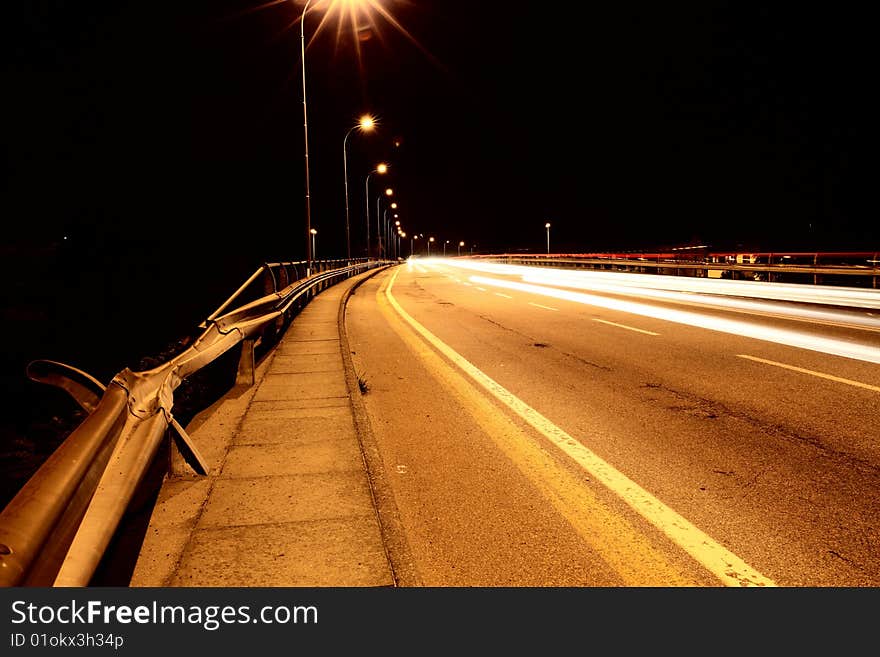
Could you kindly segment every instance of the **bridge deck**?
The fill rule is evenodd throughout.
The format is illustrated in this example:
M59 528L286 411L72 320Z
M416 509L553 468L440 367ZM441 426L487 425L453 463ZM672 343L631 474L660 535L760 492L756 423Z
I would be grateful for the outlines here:
M246 390L233 391L190 425L191 435L212 465L208 477L180 476L165 479L130 586L393 586L393 582L356 430L350 391L346 381L337 316L342 296L360 277L355 277L317 294L295 320L272 355L258 368L256 385Z

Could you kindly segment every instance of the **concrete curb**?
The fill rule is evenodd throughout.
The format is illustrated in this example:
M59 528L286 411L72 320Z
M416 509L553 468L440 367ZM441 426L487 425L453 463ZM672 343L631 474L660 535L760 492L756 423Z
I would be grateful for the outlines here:
M346 382L350 395L355 427L382 535L385 548L395 585L399 587L416 587L423 586L401 523L399 511L388 483L380 453L374 437L351 354L351 350L345 323L345 314L349 298L365 282L391 265L378 269L358 281L343 293L339 306L338 323Z

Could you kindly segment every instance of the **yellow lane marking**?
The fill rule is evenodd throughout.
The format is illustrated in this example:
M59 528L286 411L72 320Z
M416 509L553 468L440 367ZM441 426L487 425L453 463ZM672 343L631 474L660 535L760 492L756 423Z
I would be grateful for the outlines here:
M857 387L876 392L880 392L880 386L876 386L820 372L757 357L741 354L737 354L738 357L798 372Z
M653 544L643 533L617 512L579 477L554 459L520 423L499 408L498 404L463 373L446 360L402 320L383 293L388 288L380 288L377 293L377 302L389 325L421 362L427 370L473 420L475 424L519 470L535 488L571 526L620 579L624 586L644 587L697 586L696 582L684 572L681 563L677 568L657 545Z
M497 296L509 299L512 299L513 297L509 295L501 293L495 292L494 294Z
M553 311L557 311L558 313L558 309L540 304L535 303L531 302L528 302L529 305L547 310Z
M656 336L661 335L658 333L641 329L601 319L594 318L593 322L594 321L613 326L649 335Z
M389 303L406 322L426 341L479 385L559 448L585 470L619 497L727 586L775 586L774 582L757 571L680 515L591 451L573 437L484 373L442 341L405 311L392 294L392 287L400 271L396 270L384 290Z

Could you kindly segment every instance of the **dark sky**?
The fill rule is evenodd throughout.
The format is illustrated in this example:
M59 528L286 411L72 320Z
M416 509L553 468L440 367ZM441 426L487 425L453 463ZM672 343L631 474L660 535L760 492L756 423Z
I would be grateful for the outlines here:
M363 249L365 174L379 159L389 159L405 228L489 250L542 249L545 221L552 222L554 248L576 251L647 249L691 243L780 249L877 248L880 242L873 174L876 115L871 24L862 3L753 3L731 2L530 3L381 0L409 36L376 15L374 30L361 30L360 56L348 28L337 38L335 25L316 34L306 56L308 92L312 224L319 230L318 256L344 255L343 137L361 111L374 112L382 122L378 134L350 139L349 161L353 251ZM251 262L305 257L304 168L298 16L302 5L288 2L253 11L256 0L140 1L12 0L4 4L4 213L7 238L52 241L67 235L69 248L89 248L96 259L122 244L198 260L226 254ZM320 3L305 23L307 38L314 36L322 13Z

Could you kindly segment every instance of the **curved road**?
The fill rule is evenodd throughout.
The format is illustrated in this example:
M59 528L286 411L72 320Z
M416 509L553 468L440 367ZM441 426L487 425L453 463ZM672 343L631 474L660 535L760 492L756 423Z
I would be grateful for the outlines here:
M669 293L580 281L577 274L440 260L416 260L371 278L349 299L345 324L371 427L370 446L382 460L373 474L391 501L379 505L393 545L405 545L413 574L400 583L434 586L871 586L880 585L880 312L871 309L843 310L777 301L723 299L699 293Z

